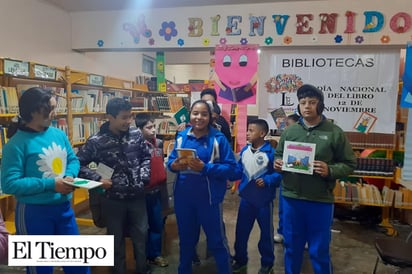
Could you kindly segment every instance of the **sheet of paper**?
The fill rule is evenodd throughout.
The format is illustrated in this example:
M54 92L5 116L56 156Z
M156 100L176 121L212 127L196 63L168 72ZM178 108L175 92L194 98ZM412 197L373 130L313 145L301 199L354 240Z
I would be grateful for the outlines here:
M99 163L97 167L96 172L97 173L101 176L102 176L102 179L111 179L112 175L113 175L114 169L102 163Z

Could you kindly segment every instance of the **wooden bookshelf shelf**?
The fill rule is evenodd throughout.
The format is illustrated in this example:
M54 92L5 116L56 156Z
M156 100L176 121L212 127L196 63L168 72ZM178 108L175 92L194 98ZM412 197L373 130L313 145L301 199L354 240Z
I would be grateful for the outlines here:
M72 115L75 116L97 116L104 115L107 113L103 112L73 112Z
M7 119L15 117L17 114L0 114L0 119L3 118L7 118Z
M132 110L133 115L134 114L140 113L144 113L159 114L164 114L164 112L160 111L143 110Z
M382 207L391 207L391 205L380 204L370 203L361 202L355 201L349 201L337 200L335 199L334 203L339 204L354 205L365 206Z
M71 145L75 147L77 146L81 146L85 144L85 142L76 142Z
M392 180L396 179L392 176L376 176L360 175L349 175L349 177L358 178L363 178L368 179L366 178L373 179L378 179L388 180Z
M401 205L395 205L394 208L399 209L412 210L412 205L405 206Z
M51 88L57 97L58 104L56 110L57 114L53 125L65 131L73 147L82 146L87 138L96 132L104 121L106 102L115 97L121 97L131 101L135 98L146 98L146 104L144 110L132 110L132 114L143 113L151 113L155 117L163 118L165 112L175 112L182 106L190 105L190 92L171 92L149 91L147 85L140 85L134 81L99 75L81 71L73 70L68 66L61 68L49 67L51 72L55 71L54 79L47 79L51 73L45 73L44 79L30 71L29 77L3 74L4 59L0 58L0 86L14 89L15 91L12 95L18 99L19 92L35 86L40 87ZM88 194L76 189L73 195L73 207L76 214L80 211L88 208ZM14 212L14 196L6 195L0 195L0 206L7 206L7 212ZM7 126L16 114L10 113L19 111L9 105L9 109L5 110L0 116L3 125ZM152 103L156 96L163 98L176 97L169 100L167 104ZM92 219L77 218L79 225L93 225ZM9 219L9 214L4 214L7 219L8 230L13 231L14 220ZM162 135L168 140L174 138L174 133ZM44 66L30 62L31 70L36 66ZM62 105L59 106L60 98Z

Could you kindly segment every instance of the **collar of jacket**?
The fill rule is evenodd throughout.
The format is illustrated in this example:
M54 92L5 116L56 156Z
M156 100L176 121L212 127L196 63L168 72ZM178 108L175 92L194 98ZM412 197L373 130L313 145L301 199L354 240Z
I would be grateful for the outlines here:
M112 136L116 138L122 139L124 136L129 135L130 131L130 126L129 129L127 132L125 132L119 136L120 135L115 134L109 129L110 123L109 121L108 121L103 124L102 125L100 128L101 133L107 134Z
M304 117L300 117L299 121L298 119L298 124L299 124L307 130L311 130L318 127L324 123L326 120L327 122L326 115L325 117L322 113L321 118L321 120L317 125L309 127L304 123L303 118Z

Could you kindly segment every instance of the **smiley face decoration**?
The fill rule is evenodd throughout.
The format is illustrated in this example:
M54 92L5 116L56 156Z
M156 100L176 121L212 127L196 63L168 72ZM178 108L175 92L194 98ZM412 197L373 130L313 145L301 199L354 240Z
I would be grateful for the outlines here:
M215 50L215 76L212 78L215 82L215 88L218 94L220 103L254 104L256 103L256 87L257 79L258 57L258 45L245 45L218 45Z

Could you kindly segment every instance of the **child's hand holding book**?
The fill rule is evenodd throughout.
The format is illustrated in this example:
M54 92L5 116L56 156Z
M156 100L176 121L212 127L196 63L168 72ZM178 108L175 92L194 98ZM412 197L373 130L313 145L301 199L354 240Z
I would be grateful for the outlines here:
M180 171L187 170L191 170L199 172L203 169L204 165L204 163L197 157L197 153L195 149L183 148L179 148L175 150L177 150L178 158L173 162L171 166L173 170Z

